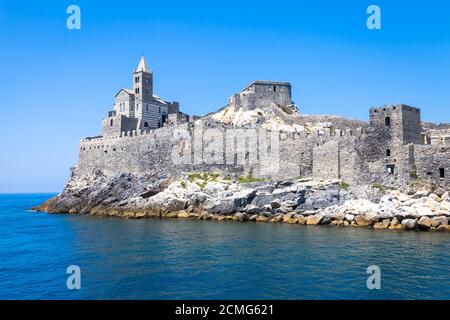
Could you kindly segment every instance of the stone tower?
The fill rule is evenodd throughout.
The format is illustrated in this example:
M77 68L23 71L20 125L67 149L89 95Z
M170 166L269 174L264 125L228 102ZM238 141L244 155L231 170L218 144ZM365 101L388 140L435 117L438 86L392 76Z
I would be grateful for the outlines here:
M147 128L150 122L150 119L148 119L148 107L149 103L153 100L153 75L151 71L148 67L144 57L143 55L135 72L133 72L133 89L135 100L135 107L134 114L138 121L138 129L143 129Z
M417 144L423 144L422 130L421 125L420 109L408 106L403 104L393 105L380 108L374 108L370 109L370 125L382 131L385 131L390 137L391 142L395 147L412 143Z
M407 183L414 168L414 145L419 145L423 144L422 132L420 114L420 109L401 104L370 109L370 125L375 131L375 136L376 140L371 141L366 151L373 149L375 153L371 155L380 161L380 165L378 177L384 177L386 182L397 180L402 180Z
M291 99L291 85L287 82L263 81L259 80L253 82L245 88L240 93L236 94L229 98L229 105L238 108L243 108L243 110L253 110L257 108L265 108L273 104L285 107L294 108L294 103Z

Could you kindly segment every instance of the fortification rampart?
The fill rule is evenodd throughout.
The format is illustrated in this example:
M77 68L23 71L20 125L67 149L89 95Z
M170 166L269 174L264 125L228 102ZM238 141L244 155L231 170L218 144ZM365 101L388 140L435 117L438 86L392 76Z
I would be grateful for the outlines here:
M418 178L432 180L448 186L448 179L450 152L447 145L424 144L420 126L412 128L405 119L420 124L420 113L418 109L403 105L396 105L391 107L371 109L370 125L359 128L342 130L330 127L315 129L305 125L303 132L280 132L261 129L232 128L222 124L205 121L188 122L147 131L138 130L123 132L119 135L83 139L80 143L79 170L86 173L99 170L108 175L117 175L122 173L147 174L159 177L178 177L189 172L217 172L227 175L251 176L280 180L302 178L331 179L342 179L353 185L381 185L401 187Z
M124 132L119 136L89 138L81 140L79 152L79 170L87 173L97 169L108 175L115 175L126 172L137 174L151 173L150 174L178 176L186 172L201 171L216 171L225 174L248 175L277 179L308 178L315 176L325 178L329 173L329 166L340 167L331 174L336 178L344 176L349 180L353 180L353 168L356 161L348 149L364 134L364 130L335 130L328 128L313 131L293 132L277 132L253 129L233 129L222 127L204 127L187 123L172 127L166 127L149 131L136 131ZM332 141L338 148L327 148Z

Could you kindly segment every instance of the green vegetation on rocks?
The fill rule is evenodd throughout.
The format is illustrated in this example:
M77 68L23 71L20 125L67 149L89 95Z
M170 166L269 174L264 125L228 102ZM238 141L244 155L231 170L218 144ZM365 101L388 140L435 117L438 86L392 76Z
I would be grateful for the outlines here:
M259 178L253 177L249 175L250 176L241 177L237 177L237 181L240 183L251 183L256 182L267 181L267 179L261 178Z
M342 180L339 182L340 187L345 190L348 190L349 186L350 186L346 181Z
M383 193L387 193L385 192L390 191L396 190L396 188L391 186L381 185L383 184L373 184L371 187L374 189L376 189Z

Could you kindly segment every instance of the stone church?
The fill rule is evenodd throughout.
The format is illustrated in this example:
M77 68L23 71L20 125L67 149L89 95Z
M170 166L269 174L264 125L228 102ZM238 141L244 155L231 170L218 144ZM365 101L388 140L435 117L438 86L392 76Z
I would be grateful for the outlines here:
M146 131L162 127L169 119L169 115L173 118L187 117L179 111L179 103L166 101L154 94L153 85L153 73L149 68L143 55L138 66L132 75L133 89L121 88L115 96L114 110L108 112L108 116L102 121L103 137L114 136L119 136L123 132L129 132L141 130Z

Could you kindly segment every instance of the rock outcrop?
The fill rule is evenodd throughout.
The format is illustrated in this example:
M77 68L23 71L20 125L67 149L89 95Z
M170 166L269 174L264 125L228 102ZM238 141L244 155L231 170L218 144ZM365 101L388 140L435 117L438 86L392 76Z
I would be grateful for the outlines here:
M75 170L72 175L71 182L66 185L63 193L33 209L53 213L73 213L134 218L158 217L226 221L287 223L292 224L368 227L378 230L390 229L435 231L449 231L448 223L450 216L450 200L446 191L439 196L428 191L419 191L409 196L398 191L393 191L381 197L377 203L364 199L353 199L351 193L345 189L338 180L324 181L301 180L280 182L260 181L241 183L213 174L206 174L187 176L183 180L172 181L165 179L153 180L148 177L136 177L127 173L110 179L99 172L90 177L79 176Z

